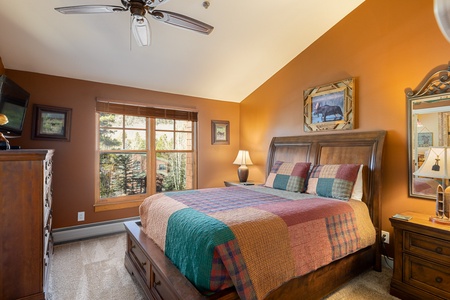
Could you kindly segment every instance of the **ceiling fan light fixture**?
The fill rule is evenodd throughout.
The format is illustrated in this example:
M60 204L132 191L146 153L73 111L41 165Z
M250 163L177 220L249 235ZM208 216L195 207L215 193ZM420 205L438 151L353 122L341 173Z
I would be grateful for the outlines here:
M140 15L134 14L133 16L132 14L132 19L131 28L135 39L137 44L140 46L149 46L150 44L150 27L148 21L145 17Z

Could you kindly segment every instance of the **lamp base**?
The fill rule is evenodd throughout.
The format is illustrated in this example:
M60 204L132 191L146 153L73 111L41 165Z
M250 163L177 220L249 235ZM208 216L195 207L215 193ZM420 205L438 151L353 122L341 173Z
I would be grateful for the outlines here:
M435 223L443 225L450 225L450 219L437 217L430 216L429 220L434 223Z
M3 150L9 150L10 148L9 142L4 135L0 132L0 149Z
M246 165L242 165L238 168L237 173L238 171L238 177L240 182L246 182L248 178L249 170L248 172L248 167Z
M10 149L10 145L8 141L0 141L0 150L8 150Z

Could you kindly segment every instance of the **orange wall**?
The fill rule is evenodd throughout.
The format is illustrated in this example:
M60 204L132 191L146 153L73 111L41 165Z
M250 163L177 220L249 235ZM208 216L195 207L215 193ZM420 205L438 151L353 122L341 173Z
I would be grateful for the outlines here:
M22 138L9 140L12 145L20 145L24 148L51 148L56 150L54 157L53 172L54 176L53 183L53 220L54 228L58 228L129 217L138 215L138 208L95 213L93 208L94 200L95 112L95 97L132 101L161 106L197 108L199 114L198 149L198 188L223 186L223 180L237 178L236 171L237 167L232 164L239 149L239 104L156 92L124 87L11 70L6 70L7 75L31 94L31 101L27 115ZM71 142L31 140L32 103L72 108ZM211 145L211 120L230 120L230 145ZM85 211L85 222L77 222L77 211Z
M392 231L388 218L396 213L411 210L430 214L434 214L434 201L408 198L407 137L406 101L404 90L408 87L415 88L429 71L439 65L446 65L450 58L450 46L439 30L433 14L433 1L427 0L366 0L365 2L281 70L241 103L241 148L249 148L254 165L249 172L257 179L263 179L266 154L271 137L308 134L303 132L302 93L307 88L351 77L356 77L357 97L357 130L365 131L382 129L387 130L383 165L382 224L383 230Z

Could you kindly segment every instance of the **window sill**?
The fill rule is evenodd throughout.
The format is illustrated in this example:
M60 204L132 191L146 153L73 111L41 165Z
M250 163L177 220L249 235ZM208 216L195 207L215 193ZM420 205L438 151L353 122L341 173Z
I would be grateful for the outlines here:
M117 202L113 203L113 202L100 203L96 203L94 206L94 211L97 212L107 211L131 208L140 206L144 199L140 199L136 200L123 202Z

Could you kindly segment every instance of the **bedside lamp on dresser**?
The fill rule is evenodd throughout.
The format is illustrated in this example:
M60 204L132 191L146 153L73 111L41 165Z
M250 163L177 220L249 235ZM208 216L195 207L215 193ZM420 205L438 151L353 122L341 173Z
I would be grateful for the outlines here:
M248 178L249 171L247 165L251 165L253 164L250 158L249 152L246 150L239 150L238 154L233 164L240 165L238 169L238 177L240 182L246 182Z
M447 184L446 183L450 176L450 147L430 147L426 158L424 162L421 166L413 175L427 178L440 179L442 184L437 187L436 196L436 215L430 217L430 221L446 225L450 225L450 187L446 188Z

